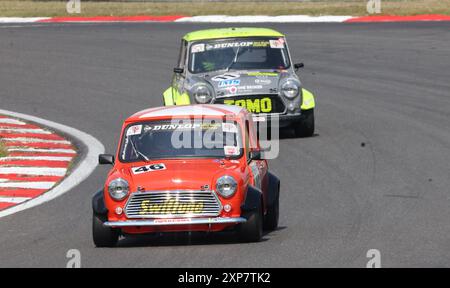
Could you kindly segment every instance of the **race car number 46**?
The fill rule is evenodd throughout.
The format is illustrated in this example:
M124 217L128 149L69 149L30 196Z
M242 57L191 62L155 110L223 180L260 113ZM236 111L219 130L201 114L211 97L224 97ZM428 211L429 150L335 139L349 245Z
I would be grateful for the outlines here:
M146 166L132 168L132 171L134 175L150 172L162 170L166 170L166 166L163 164L154 164L150 165L146 165Z

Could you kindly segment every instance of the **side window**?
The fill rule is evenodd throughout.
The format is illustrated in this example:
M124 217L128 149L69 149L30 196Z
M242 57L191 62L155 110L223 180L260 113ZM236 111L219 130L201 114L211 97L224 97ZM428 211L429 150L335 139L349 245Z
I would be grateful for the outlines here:
M178 68L184 68L185 66L186 55L187 49L187 42L184 40L182 40L181 44L179 57L178 60Z

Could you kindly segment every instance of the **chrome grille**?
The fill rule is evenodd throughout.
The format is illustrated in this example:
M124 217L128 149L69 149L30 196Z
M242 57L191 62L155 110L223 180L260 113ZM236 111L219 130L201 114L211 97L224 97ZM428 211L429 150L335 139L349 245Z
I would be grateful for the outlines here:
M177 218L200 217L215 217L219 215L222 209L221 203L214 192L210 191L157 191L153 192L132 193L125 207L125 213L128 218Z

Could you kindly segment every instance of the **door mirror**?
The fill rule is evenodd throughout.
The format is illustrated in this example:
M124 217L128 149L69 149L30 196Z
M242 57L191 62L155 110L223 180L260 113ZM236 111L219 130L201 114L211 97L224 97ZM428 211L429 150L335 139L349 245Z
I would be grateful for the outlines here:
M184 69L182 68L174 68L174 73L178 74L182 74L184 71Z
M113 165L115 161L114 156L109 154L100 154L98 160L100 165Z
M262 154L260 150L254 150L250 152L250 160L262 160Z
M296 63L295 62L294 67L296 71L300 69L305 67L304 63Z

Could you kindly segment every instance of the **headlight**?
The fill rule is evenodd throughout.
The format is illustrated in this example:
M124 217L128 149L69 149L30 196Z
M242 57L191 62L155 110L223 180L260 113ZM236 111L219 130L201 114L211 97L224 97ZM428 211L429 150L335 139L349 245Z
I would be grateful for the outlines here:
M237 183L235 179L233 177L229 176L223 176L218 179L216 183L216 191L222 196L226 198L228 198L232 196L236 193L237 189Z
M299 93L299 88L298 84L291 80L287 80L282 86L281 89L284 96L290 99L295 98Z
M128 195L129 191L129 185L127 181L121 178L117 178L117 179L111 181L108 186L108 191L110 195L114 200L118 200L118 201L122 200Z
M194 97L195 101L199 104L205 104L210 103L213 97L212 98L212 93L209 88L205 85L204 84L200 84L195 86L194 86L191 91L191 95Z

